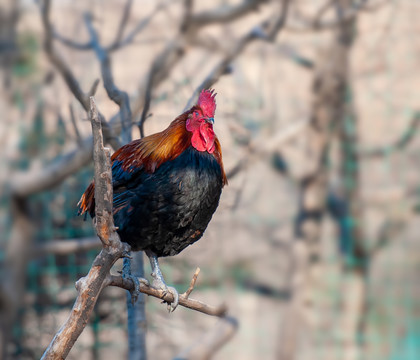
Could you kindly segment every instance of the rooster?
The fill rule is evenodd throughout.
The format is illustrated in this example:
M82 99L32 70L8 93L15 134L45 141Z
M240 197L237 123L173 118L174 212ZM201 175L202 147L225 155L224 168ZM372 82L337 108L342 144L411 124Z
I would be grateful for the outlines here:
M149 258L152 269L153 285L167 292L171 292L175 298L171 308L176 309L179 295L175 289L166 285L159 267L158 258L175 255L201 238L218 205L223 186L228 183L223 167L221 146L213 130L214 116L216 105L214 91L204 90L200 93L197 104L179 116L163 131L131 142L121 147L112 155L113 207L113 216L117 231L122 241L128 243L133 251L143 250ZM94 183L92 182L79 200L79 215L89 213L93 219L95 214Z

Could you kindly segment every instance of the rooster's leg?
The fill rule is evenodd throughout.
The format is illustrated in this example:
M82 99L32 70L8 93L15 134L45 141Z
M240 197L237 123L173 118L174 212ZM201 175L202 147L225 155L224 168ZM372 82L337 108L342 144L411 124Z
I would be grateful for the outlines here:
M174 300L171 304L168 304L168 311L174 311L178 305L179 301L179 295L177 291L174 287L168 287L165 282L161 271L159 267L158 259L156 255L152 251L146 250L146 254L149 258L152 269L153 284L152 285L157 288L162 290L166 293L170 292L173 296Z
M134 289L130 291L132 304L134 305L137 300L139 295L140 295L140 282L144 283L148 286L148 283L146 279L140 279L140 281L138 277L132 275L131 270L131 258L129 257L124 257L123 261L123 265L122 274L123 278L130 279L133 281L134 285Z

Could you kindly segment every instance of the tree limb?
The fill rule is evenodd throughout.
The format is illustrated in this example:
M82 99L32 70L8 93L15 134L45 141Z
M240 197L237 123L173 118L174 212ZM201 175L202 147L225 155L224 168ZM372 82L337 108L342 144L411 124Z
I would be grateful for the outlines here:
M416 111L413 116L408 126L401 136L392 143L392 144L374 149L368 150L358 150L359 156L365 158L369 158L385 156L404 148L414 139L417 134L420 123L420 111Z
M179 296L179 305L200 312L213 316L222 317L226 314L227 309L226 305L223 304L217 307L212 306L197 300L189 298L192 289L189 288L187 291ZM160 299L165 302L170 303L174 301L173 295L160 289L157 289L147 284L143 279L141 279L140 286L140 292ZM109 274L105 281L105 286L116 286L130 291L134 290L135 286L132 279L116 275ZM192 281L194 283L194 276Z
M51 0L44 0L41 9L41 16L45 34L44 39L44 48L47 55L50 60L62 76L68 87L73 94L87 113L89 110L89 94L84 93L74 75L64 60L57 51L55 51L53 44L53 28L50 20ZM102 115L100 115L104 136L114 149L118 149L121 145L117 138L113 135L109 126Z
M287 15L290 0L283 0L280 13L270 30L270 25L268 21L264 21L259 25L253 28L237 42L231 51L227 53L223 59L218 63L200 85L196 88L184 109L185 110L191 107L196 100L201 90L209 88L215 84L219 80L221 76L230 72L230 65L244 50L253 40L261 39L269 41L273 41L282 27L284 26Z
M44 353L41 359L64 359L68 354L77 339L87 324L99 294L102 290L104 281L115 261L127 254L130 249L129 245L120 241L113 222L112 205L112 199L111 172L109 150L107 152L103 145L101 124L93 98L91 96L90 115L94 140L95 191L96 230L104 246L100 253L95 259L89 272L86 277L80 279L76 284L78 294L72 310L67 320L57 333Z
M86 251L94 249L100 249L102 243L95 237L85 237L87 238L71 239L66 240L64 239L56 240L34 245L32 250L30 253L32 257L37 257L44 256L48 254L61 255L66 255L73 254L77 252Z
M228 316L226 316L221 318L217 324L208 332L199 338L194 340L192 344L186 349L179 353L173 360L185 360L189 359L202 360L206 360L211 359L213 355L217 353L217 351L233 337L237 331L239 325L237 320Z
M120 110L120 119L122 127L122 142L125 144L131 141L131 120L132 116L131 111L128 94L124 91L121 90L116 86L111 69L111 60L109 56L109 52L100 45L97 32L95 30L92 23L92 16L89 14L84 14L85 22L90 35L92 45L98 60L101 66L101 72L105 89L109 98L119 106Z
M336 1L329 0L317 10L316 14L312 19L304 15L297 9L295 9L295 24L290 23L286 26L288 31L297 32L305 32L329 30L339 27L341 23L355 19L360 12L365 11L373 11L391 2L387 0L372 5L368 5L369 1L367 0L360 0L359 3L355 3L343 10L339 18L329 19L323 19L323 16L327 13L329 9L336 5Z
M236 5L226 5L210 10L206 11L196 14L190 18L191 26L203 26L218 23L218 24L230 22L235 20L253 11L258 10L258 7L264 3L268 3L268 0L245 0L240 3Z

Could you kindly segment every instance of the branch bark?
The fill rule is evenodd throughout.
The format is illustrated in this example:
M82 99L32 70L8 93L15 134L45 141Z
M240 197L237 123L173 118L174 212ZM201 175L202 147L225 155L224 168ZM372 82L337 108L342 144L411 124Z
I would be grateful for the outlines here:
M101 128L101 124L93 97L90 97L90 117L94 140L95 191L96 207L95 206L96 218L96 231L103 244L103 248L99 254L95 259L87 276L79 280L76 284L78 295L72 310L67 320L55 336L41 358L44 359L65 359L77 339L87 324L99 294L104 286L104 281L115 261L127 254L130 249L128 245L120 241L113 222L112 205L113 193L112 195L110 153L104 148Z
M227 309L226 305L223 304L217 307L209 305L201 301L189 298L190 291L179 295L179 305L209 315L219 317L225 316ZM143 280L140 283L140 292L160 299L165 302L170 303L174 301L173 295L167 291L166 294L163 290L157 289L147 284ZM104 283L108 286L116 286L130 291L134 290L134 284L132 280L124 277L110 274Z

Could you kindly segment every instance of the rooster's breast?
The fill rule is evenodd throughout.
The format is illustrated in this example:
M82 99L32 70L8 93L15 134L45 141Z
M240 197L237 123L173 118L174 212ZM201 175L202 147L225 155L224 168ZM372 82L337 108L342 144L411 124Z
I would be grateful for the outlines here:
M142 172L133 179L122 189L114 189L114 220L122 241L129 243L134 251L151 249L158 256L175 255L194 242L201 238L218 205L223 185L222 170L220 166L212 155L206 152L200 152L191 147L175 159L162 164L153 174ZM116 202L123 205L116 206Z

